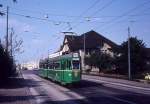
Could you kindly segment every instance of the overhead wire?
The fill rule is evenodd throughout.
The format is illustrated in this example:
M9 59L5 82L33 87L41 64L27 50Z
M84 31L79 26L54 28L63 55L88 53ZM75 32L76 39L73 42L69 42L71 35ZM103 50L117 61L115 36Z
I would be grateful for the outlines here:
M28 18L39 20L51 22L56 22L67 23L67 21L58 21L52 20L45 18L36 17L28 15L20 14L12 12L9 12L11 13L9 14L16 15Z
M81 23L79 24L83 23L87 23L84 21L76 22L68 21L64 21L52 20L45 18L36 17L28 15L20 14L12 12L8 12L12 15L15 15L25 17L26 18L39 20L46 21L54 23L55 21L55 26L57 22L58 23L67 23L65 24L71 23ZM134 17L141 16L150 15L150 13L146 13L142 14L138 14L126 15L123 17ZM105 23L112 23L110 21L106 21L102 22L98 21L89 21L92 22ZM103 16L103 18L111 17L115 18L113 17L119 18L117 17L122 17L120 16ZM3 11L4 15L6 12ZM117 21L117 23L118 23L118 22ZM57 24L58 25L60 24ZM70 25L71 24L69 24L69 25Z
M130 12L134 10L140 6L142 6L150 2L148 1L149 2L144 2L144 3L139 5L132 9L127 12L123 13L123 15L117 16L101 16L101 18L104 18L113 17L111 18L115 17L115 18L109 21L101 22L98 23L108 23L106 25L113 23L112 22L113 20L113 22L117 20L118 17L119 19L126 16L132 16L130 17L134 16L132 17L137 16L150 15L150 14L146 13L141 15L142 14L136 14L128 15ZM53 22L57 23L60 22L58 23L63 23L68 24L68 22L70 26L71 24L69 23L76 23L80 24L83 23L87 23L84 21L85 22L81 21L80 22L68 21L64 21L52 20L45 18L36 17L28 15L21 14L10 12L10 14L15 15L16 15L28 18L39 20L51 22L55 23ZM97 12L92 13L93 15L99 11L103 10L104 9L109 6L109 5L113 3L114 0L111 0L108 4L107 2L107 6L105 5L101 8L96 11ZM84 13L88 12L88 10L92 8L92 7L98 3L98 1L101 1L99 0L98 0L86 10L82 13Z
M110 26L110 24L112 24L126 16L137 9L138 9L143 6L149 3L150 3L150 1L147 1L143 3L138 5L131 9L119 16L110 20L107 24L103 25L104 26L108 26L106 25ZM95 30L100 27L96 26L98 27L94 28ZM133 14L132 16L134 16ZM104 28L104 27L103 26L103 28Z
M87 18L87 17L92 19L95 18L107 18L120 17L118 14L118 16L112 15L108 15L96 16L92 16L101 10L103 7L103 10L105 6L104 6L98 10L91 15L90 16L86 16L78 15L80 16L76 15L77 16L73 15L69 15L55 14L50 14L52 16L62 16L70 18L81 18L79 19L83 18L83 19ZM30 13L35 13L46 14L50 15L48 14L50 13L45 13L38 11L25 10L21 9L17 9L15 8L15 10L24 11ZM143 13L145 14L140 15L142 14L138 14L126 15L129 16L139 16L150 15L149 13ZM111 4L113 0L108 3L106 4L109 5ZM14 13L14 15L18 15L18 13ZM20 16L24 14L19 14ZM80 22L78 23L82 23L84 22ZM10 8L13 9L14 9L14 8ZM101 0L97 0L99 1ZM68 22L67 20L66 22Z
M112 0L108 2L103 6L93 13L89 16L86 16L90 18L92 16L103 10L108 7L112 4L113 4L115 0ZM76 28L78 26L79 28L80 23L76 24L73 28Z
M81 17L79 16L72 15L60 14L55 14L47 12L35 11L27 10L15 8L11 8L18 11L21 11L31 13L42 14L46 14L50 16L57 16L61 17L74 18Z
M96 11L89 16L89 17L94 15L108 7L112 4L113 4L114 1L117 1L115 0L111 0L111 1L107 3Z
M102 0L96 0L92 5L83 12L78 16L70 16L57 14L43 13L46 14L53 16L64 16L69 18L72 17L78 18L82 16L82 14L86 13L89 9L93 8L97 3L101 1ZM33 17L29 16L27 16L14 13L12 14L22 16L29 18L33 18L31 19L35 18L34 19L42 20L46 20L48 19L43 19L36 17L31 16ZM71 24L69 23L73 23L76 21L71 22L69 21L65 22L67 21L63 22L65 21L58 21L56 22L66 23L67 25L67 26L71 27ZM28 11L31 12L43 14L42 12L32 11ZM16 9L17 10L23 11L27 11L28 10L24 10ZM55 22L57 21L47 20L51 22ZM84 23L82 21L79 23Z
M96 0L92 5L82 12L79 16L80 17L85 14L97 4L102 0ZM75 21L79 20L78 19L78 18L74 20ZM63 30L67 28L66 26ZM71 28L72 28L72 27L71 26Z
M66 24L70 23L75 23L77 22L69 21L64 21L52 20L45 18L36 17L28 15L20 14L12 12L8 12L12 15L15 15L23 17L30 19L40 20L45 21L51 22L55 23L53 22L60 23L58 22L63 23L68 23ZM83 21L79 22L82 23L86 23ZM108 23L106 22L99 22L102 23ZM94 21L93 20L93 22L94 22ZM69 25L70 25L71 24L69 24Z
M47 14L48 15L58 17L56 16L60 17L73 18L78 18L82 19L83 17L83 19L88 17L92 19L93 18L109 18L118 17L120 16L111 15L107 15L97 16L92 16L97 13L96 12L98 12L98 10L92 14L93 15L88 16L74 15L58 14L55 14L43 12L37 11L26 10L14 8L10 8L13 9L20 11L24 11L30 13L44 14L46 15ZM142 16L140 14L138 15L133 15L135 14L131 15L128 16ZM142 14L145 15L150 15L148 14ZM110 1L109 5L111 3ZM100 7L99 11L101 9Z
M74 21L75 22L71 21L64 21L52 20L45 18L36 17L28 15L20 14L12 12L8 12L12 15L15 15L23 17L30 19L32 19L44 21L50 22L54 24L55 25L66 24L70 25L70 23L77 23ZM112 22L108 21L102 21L104 22L98 21L91 21L88 23L97 22L95 23L100 23L105 25L106 23L109 24ZM125 15L130 17L131 16L132 17L141 16L150 15L150 14L146 13L148 14L144 14L140 15L142 14L137 14L127 15ZM85 21L79 21L81 22L76 22L82 24L87 22ZM121 16L110 16L112 17L116 17L116 18ZM119 21L115 23L120 23L124 21ZM7 13L5 12L3 11L3 13Z

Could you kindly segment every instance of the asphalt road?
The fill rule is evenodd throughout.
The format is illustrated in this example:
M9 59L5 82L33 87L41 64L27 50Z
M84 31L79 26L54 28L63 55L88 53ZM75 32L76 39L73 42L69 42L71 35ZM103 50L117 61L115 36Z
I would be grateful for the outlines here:
M92 76L83 75L82 79L83 79L80 83L68 86L63 86L58 83L53 82L47 79L42 78L37 75L37 71L25 71L24 70L23 75L26 81L26 84L29 86L30 94L35 97L33 103L38 104L150 104L150 89L149 85L144 85L139 83L126 81L124 80L117 80Z

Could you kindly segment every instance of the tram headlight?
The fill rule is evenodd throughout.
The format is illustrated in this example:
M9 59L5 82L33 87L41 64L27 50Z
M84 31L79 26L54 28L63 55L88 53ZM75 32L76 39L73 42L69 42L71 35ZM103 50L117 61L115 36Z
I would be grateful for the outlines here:
M67 75L72 76L72 74L70 73Z

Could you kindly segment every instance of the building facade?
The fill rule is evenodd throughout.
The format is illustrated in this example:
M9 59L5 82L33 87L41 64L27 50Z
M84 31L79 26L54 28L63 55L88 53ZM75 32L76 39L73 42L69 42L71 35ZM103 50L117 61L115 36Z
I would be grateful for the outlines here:
M111 55L113 57L114 54L112 50L115 48L120 47L117 44L106 38L100 34L92 30L88 32L80 35L81 36L73 35L65 35L65 37L62 45L60 49L60 52L62 52L62 54L67 54L73 52L78 52L80 55L81 59L81 63L82 69L84 69L87 67L84 67L84 56L86 55L90 55L91 52L95 51L99 51L104 52Z

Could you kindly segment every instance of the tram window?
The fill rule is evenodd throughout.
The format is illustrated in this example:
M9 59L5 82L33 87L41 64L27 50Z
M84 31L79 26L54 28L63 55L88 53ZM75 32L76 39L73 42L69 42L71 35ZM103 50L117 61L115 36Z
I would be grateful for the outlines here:
M54 68L56 69L60 68L60 63L54 63Z
M53 63L49 63L49 69L53 69Z
M73 68L74 69L79 69L79 61L74 61L72 62Z
M47 64L44 64L44 68L47 68Z

